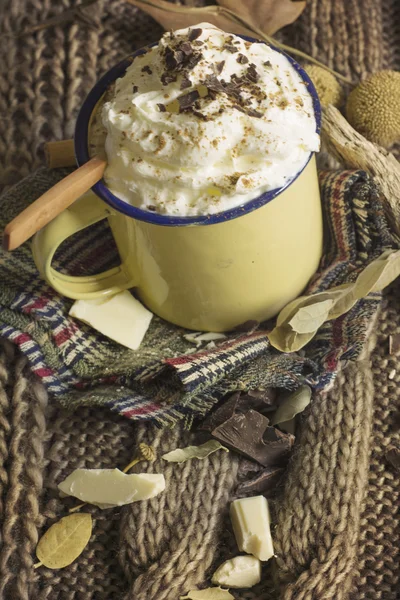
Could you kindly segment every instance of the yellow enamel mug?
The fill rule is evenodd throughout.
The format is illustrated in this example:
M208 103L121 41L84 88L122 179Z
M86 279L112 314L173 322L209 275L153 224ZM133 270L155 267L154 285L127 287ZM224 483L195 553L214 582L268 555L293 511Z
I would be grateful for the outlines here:
M172 217L141 210L126 203L114 196L102 181L39 232L33 240L33 255L40 273L57 292L74 299L93 298L113 294L125 289L134 289L135 293L152 312L173 323L193 330L226 331L248 320L263 321L275 315L290 301L301 293L316 270L321 256L323 231L321 206L315 156L311 153L307 165L284 188L268 192L244 205L216 215L195 217ZM56 250L66 238L104 218L108 219L121 259L120 266L101 274L84 277L67 276L54 270L51 264ZM109 71L95 86L86 100L78 117L75 135L75 149L78 165L89 161L88 131L91 114L109 85L124 73L131 60L127 59ZM288 57L293 66L304 79L312 96L318 129L320 125L320 106L314 87L306 74L297 63Z

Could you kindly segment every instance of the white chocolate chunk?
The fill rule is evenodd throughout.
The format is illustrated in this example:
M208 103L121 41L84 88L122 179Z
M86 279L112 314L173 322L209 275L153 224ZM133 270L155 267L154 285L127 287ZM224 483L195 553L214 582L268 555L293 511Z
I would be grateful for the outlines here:
M231 519L236 540L239 550L252 555L262 561L268 561L274 554L274 552L270 528L270 517L268 503L265 497L261 496L257 496L235 500L231 503L230 512Z
M58 487L61 492L102 508L110 508L152 498L162 492L165 488L165 477L161 474L126 474L118 469L77 469L70 474Z
M216 570L211 579L212 583L232 588L249 588L260 582L261 578L261 562L253 556L238 556L226 561Z
M134 350L138 349L150 324L153 314L149 311L128 291L123 291L111 297L101 298L90 300L77 300L72 306L70 310L69 315L78 319L89 325L101 333L122 345Z

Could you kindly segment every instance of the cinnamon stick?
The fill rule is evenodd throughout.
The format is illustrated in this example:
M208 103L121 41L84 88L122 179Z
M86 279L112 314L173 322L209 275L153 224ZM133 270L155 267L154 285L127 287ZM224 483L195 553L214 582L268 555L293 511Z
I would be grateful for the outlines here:
M74 149L74 143L72 139L70 140L65 140L46 143L44 147L47 166L50 168L58 168L63 167L76 166L76 161Z
M101 179L107 164L105 160L95 157L89 161L59 182L29 206L5 227L3 239L3 249L12 250L17 248L28 239L47 224Z

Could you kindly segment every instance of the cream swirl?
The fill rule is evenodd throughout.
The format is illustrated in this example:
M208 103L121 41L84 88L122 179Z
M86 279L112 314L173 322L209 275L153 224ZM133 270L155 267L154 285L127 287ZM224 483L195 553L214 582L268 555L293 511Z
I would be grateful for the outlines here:
M183 216L215 214L243 204L266 191L282 187L300 171L307 161L310 153L320 148L311 96L304 81L285 56L263 43L246 41L240 37L226 33L208 24L198 26L164 34L159 43L134 59L123 77L116 81L113 97L103 105L102 120L107 133L105 145L108 163L105 175L106 183L114 194L134 206L164 214Z

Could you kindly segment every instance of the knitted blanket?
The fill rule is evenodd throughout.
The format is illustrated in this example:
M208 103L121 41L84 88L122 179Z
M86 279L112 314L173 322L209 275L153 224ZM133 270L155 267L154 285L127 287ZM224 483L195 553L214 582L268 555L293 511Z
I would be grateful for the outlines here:
M15 345L5 341L0 348L0 600L174 600L194 585L206 585L212 569L236 551L227 516L227 506L249 465L230 453L216 453L207 460L178 469L166 467L167 493L152 501L94 514L93 536L87 549L71 566L61 570L33 569L38 536L65 513L65 502L59 499L57 484L76 468L126 466L138 442L151 440L159 454L192 441L191 434L178 427L158 429L148 423L138 423L101 407L79 407L72 412L47 399L46 392ZM389 353L389 336L400 335L399 282L386 293L361 361L351 362L340 371L330 392L316 395L305 415L284 486L278 489L273 519L273 532L276 555L273 575L270 566L263 570L261 585L233 595L242 600L397 600L400 578L400 541L398 516L400 476L384 458L389 443L400 444L398 413L400 406L400 351ZM159 37L161 30L152 20L122 0L100 1L84 10L86 21L78 18L16 38L12 33L31 28L76 6L75 0L4 0L1 5L0 86L0 186L10 186L43 165L43 141L71 137L78 108L97 78L122 57ZM312 55L356 81L368 73L383 68L400 69L400 7L397 0L308 0L306 10L297 22L280 33L282 40Z
M203 415L228 392L274 387L294 389L304 382L318 390L326 390L331 386L341 362L358 359L371 323L378 309L380 294L374 294L360 301L346 314L325 324L301 354L279 352L271 348L266 334L274 325L262 324L252 332L227 334L227 340L197 352L184 336L187 332L158 318L154 319L139 350L131 351L109 340L88 326L67 316L72 302L59 295L41 280L36 271L29 245L25 245L14 252L0 254L0 335L17 344L28 359L34 373L40 378L54 398L65 406L92 405L105 406L129 418L139 420L155 420L159 425L173 424L183 417L188 425L194 417ZM359 272L391 246L391 237L385 221L377 189L362 172L323 172L320 177L325 230L325 251L318 271L309 286L307 293L320 292L355 280ZM119 260L107 223L103 221L100 225L75 236L65 244L54 264L62 272L73 269L74 273L101 272ZM25 206L50 186L61 175L41 170L38 175L28 178L4 195L0 219L1 229Z

